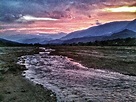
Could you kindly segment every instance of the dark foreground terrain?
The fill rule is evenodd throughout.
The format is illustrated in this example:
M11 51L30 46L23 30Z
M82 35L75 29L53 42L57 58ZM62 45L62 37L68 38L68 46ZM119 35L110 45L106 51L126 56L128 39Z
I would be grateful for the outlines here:
M18 56L19 57L23 55L27 55L37 53L39 52L39 48L33 47L0 47L0 102L56 102L56 100L55 96L52 92L48 90L43 88L42 86L38 85L36 85L22 77L22 71L26 68L22 66L16 64L18 60Z
M64 100L67 102L96 102L100 101L105 102L111 102L111 100L118 102L132 101L132 102L136 100L136 91L135 93L136 87L136 47L132 46L126 47L128 46L107 46L103 47L99 46L51 46L46 49L39 49L39 47L1 47L0 50L0 102L56 102L56 98L54 92L56 93L57 98L60 102ZM19 60L22 66L16 64ZM50 49L49 48L55 49L55 51ZM21 76L23 72L24 77ZM122 75L126 73L128 75ZM29 70L24 70L27 68ZM41 85L37 85L37 83ZM47 88L51 90L47 90ZM101 69L103 70L96 70Z
M63 56L67 56L82 64L87 67L92 68L103 69L107 69L113 71L119 72L125 74L132 75L136 75L136 46L57 46L55 47L50 47L52 48L56 50L57 51L52 52L52 54L63 55Z
M19 59L18 64L23 65L25 65L28 70L23 71L23 76L29 80L35 83L37 83L48 89L52 90L56 95L58 102L135 102L136 100L136 76L129 76L131 75L135 75L135 47L90 47L76 46L70 47L66 46L60 47L56 46L58 47L52 47L52 48L56 49L55 53L53 49L45 48L39 48L44 50L38 54L22 56ZM130 74L129 75L125 75L120 73ZM56 55L51 55L50 52L51 52ZM69 57L61 56L65 55ZM114 71L118 71L116 72L112 72Z

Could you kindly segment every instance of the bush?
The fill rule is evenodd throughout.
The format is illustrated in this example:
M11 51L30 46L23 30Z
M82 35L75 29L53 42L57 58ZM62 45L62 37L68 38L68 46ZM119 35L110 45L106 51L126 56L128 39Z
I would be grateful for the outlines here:
M0 74L0 81L3 81L4 79L5 78L1 75L3 74Z
M2 96L0 93L0 102L4 100L3 94Z

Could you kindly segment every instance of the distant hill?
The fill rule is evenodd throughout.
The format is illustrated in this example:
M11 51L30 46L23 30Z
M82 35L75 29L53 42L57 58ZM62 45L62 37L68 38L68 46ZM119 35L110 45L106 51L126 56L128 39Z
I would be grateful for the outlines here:
M132 38L136 38L136 32L126 29L122 31L117 33L112 34L109 38L108 36L108 39L112 39L123 38L130 38L128 37Z
M63 33L58 33L56 34L0 34L0 37L4 39L17 42L27 44L33 44L37 43L41 44L45 44L50 41L52 40L59 39L67 34Z
M23 45L23 44L11 41L0 38L0 46L16 46Z
M52 40L46 43L49 44L63 44L64 42L64 41L60 39L55 39L57 40Z
M39 44L43 44L43 41L45 45L48 41L49 41L52 39L40 38L33 37L35 38L27 38L23 39L20 41L19 42L26 44L34 44L38 43Z
M70 43L75 43L84 42L82 43L91 42L89 41L93 42L97 40L98 41L102 41L104 38L105 37L107 36L93 36L91 37L87 37L75 38L63 41L63 43L67 44Z
M130 34L130 31L136 32L136 19L132 21L126 21L114 22L108 23L101 25L93 27L91 27L87 29L79 31L76 31L69 34L61 38L60 40L64 40L62 41L67 42L69 39L69 42L75 40L79 41L84 42L88 41L90 38L90 41L92 41L96 39L97 40L101 39L100 37L110 36L111 35L115 33L118 33L117 36L119 33L117 32L123 33L122 31L126 32L125 35L126 33L127 35L127 31L123 31L126 29L130 30L129 32ZM86 39L85 40L85 41L82 40Z
M84 42L82 43L93 42L98 41L111 40L121 38L121 39L124 38L136 38L136 32L126 29L117 33L113 33L112 35L108 36L95 36L87 37L75 38L68 40L63 41L63 43L68 44L75 43Z
M87 37L96 36L101 36L110 35L117 32L121 31L126 27L129 22L130 21L122 21L118 22L114 22L108 23L101 25L93 27L91 27L87 29L79 31L76 31L69 34L64 37L61 38L61 40L67 40L75 38Z

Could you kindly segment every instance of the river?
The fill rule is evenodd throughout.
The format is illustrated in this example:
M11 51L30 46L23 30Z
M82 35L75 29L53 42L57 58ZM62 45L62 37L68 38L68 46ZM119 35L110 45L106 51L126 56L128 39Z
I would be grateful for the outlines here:
M52 90L56 94L58 102L136 102L136 78L135 76L131 76L125 75L115 72L111 72L106 70L102 70L90 68L85 67L79 63L78 63L67 57L54 55L49 55L49 54L52 50L53 49L49 49L41 48L44 49L44 52L39 52L39 54L23 56L19 58L18 64L22 65L26 65L25 66L27 70L24 71L22 75L26 78L35 83L35 84L39 84L48 89Z

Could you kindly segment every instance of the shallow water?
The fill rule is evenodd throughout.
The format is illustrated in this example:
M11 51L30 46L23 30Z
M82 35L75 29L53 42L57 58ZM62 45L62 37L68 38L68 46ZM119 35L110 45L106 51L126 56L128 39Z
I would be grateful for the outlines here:
M49 49L45 49L44 48L45 52L40 52L39 54L22 56L19 61L18 64L23 65L25 65L27 69L23 72L23 76L35 83L40 84L56 93L58 101L59 102L135 102L136 100L136 77L134 76L129 76L114 72L107 71L105 70L101 70L90 68L85 67L69 58L62 56L57 56L49 55L49 52L53 50Z

